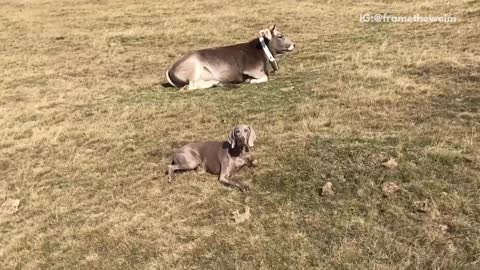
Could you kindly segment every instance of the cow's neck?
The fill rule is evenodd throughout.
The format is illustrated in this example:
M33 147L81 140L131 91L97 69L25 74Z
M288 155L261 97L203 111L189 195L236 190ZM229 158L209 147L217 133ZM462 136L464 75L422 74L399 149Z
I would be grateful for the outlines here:
M277 60L276 62L275 56L277 55L274 50L271 49L270 42L266 39L264 39L265 44L266 44L269 51L275 60L275 61L272 62L267 55L266 55L264 50L260 41L261 40L257 38L249 42L251 43L256 50L258 50L258 53L262 55L266 61L268 65L268 62L276 72L278 69Z
M274 70L277 71L278 69L278 65L275 57L276 55L275 51L273 50L272 49L269 40L262 37L252 41L256 45L255 47L260 50L264 56L271 65Z
M275 59L274 52L271 47L270 44L270 42L262 37L259 37L259 39L262 49L267 57L271 62L276 61Z

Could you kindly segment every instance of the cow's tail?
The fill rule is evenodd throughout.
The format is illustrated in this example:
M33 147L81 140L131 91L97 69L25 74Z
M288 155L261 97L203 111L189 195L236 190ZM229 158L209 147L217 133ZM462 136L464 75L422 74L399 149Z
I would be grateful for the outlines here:
M172 163L171 161L170 165L175 165L175 162L172 158ZM165 175L168 175L168 171L169 173L168 168L165 172Z
M170 72L170 68L167 68L166 71L166 75L165 73L166 78L170 85L174 86L172 87L180 88L182 87L182 83L179 79L175 77L175 75Z

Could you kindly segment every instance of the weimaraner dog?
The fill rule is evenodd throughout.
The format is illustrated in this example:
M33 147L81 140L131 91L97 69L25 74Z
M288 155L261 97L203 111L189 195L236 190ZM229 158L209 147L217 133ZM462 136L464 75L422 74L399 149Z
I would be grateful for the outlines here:
M212 174L219 175L218 180L223 184L239 188L242 192L250 189L247 185L229 178L232 175L245 166L256 167L257 161L251 156L250 148L254 146L254 142L256 139L255 131L249 125L237 125L230 131L227 141L219 142L202 142L190 143L178 149L174 154L172 163L168 167L168 171L169 183L174 179L174 172L178 170L180 171L193 170L198 168L203 169Z

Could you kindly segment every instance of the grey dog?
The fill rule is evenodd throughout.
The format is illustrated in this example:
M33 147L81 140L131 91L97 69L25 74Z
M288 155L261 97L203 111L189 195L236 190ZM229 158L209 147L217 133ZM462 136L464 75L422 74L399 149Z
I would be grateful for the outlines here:
M180 171L193 170L198 168L203 169L212 174L219 175L218 180L223 184L236 187L243 191L250 189L247 185L229 178L232 175L245 166L256 166L257 162L252 156L250 151L253 146L256 139L255 131L249 125L236 125L229 133L227 141L219 142L206 142L190 143L178 149L174 154L172 163L168 167L168 172L169 182L173 180L175 171Z

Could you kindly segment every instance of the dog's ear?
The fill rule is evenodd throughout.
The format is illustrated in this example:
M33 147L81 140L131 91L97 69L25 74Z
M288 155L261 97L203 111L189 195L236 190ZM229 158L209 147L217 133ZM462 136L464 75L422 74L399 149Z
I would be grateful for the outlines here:
M269 40L271 40L272 36L272 32L268 29L262 29L264 30L260 30L259 33L260 36L265 38Z
M233 148L235 147L235 128L232 128L232 129L229 133L227 141L230 143L232 149Z
M256 139L256 134L253 128L249 126L250 133L249 136L248 141L248 145L249 147L253 147L254 146L254 142Z

